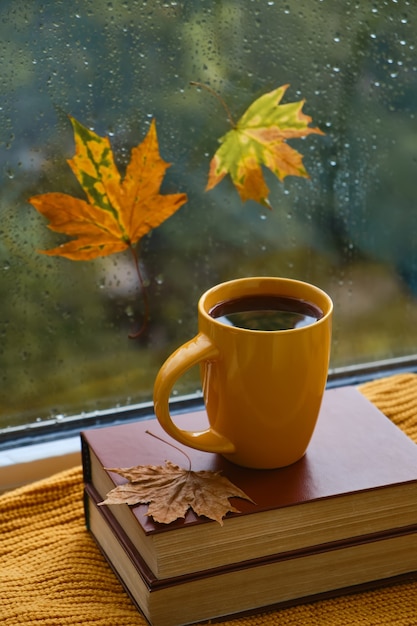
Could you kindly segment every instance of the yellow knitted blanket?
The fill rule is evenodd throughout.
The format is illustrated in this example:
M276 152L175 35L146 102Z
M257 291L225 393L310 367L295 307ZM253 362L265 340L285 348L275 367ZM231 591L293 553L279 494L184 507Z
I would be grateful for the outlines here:
M0 623L6 626L64 626L68 625L121 626L145 626L147 623L130 601L85 528L82 504L82 475L80 466L47 479L3 495L0 500ZM342 625L409 626L417 623L417 581L375 590L223 622L224 626L253 626ZM360 389L376 406L417 442L417 375L404 374L364 384Z

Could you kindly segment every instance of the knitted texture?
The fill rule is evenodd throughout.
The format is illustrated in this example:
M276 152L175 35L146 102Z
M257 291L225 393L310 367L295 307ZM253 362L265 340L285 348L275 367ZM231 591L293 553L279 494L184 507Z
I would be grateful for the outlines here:
M0 624L7 626L146 626L146 622L131 602L85 528L82 501L82 470L78 467L0 496ZM223 626L298 626L304 624L311 626L333 625L354 626L409 626L417 623L417 582L408 582L371 591L354 594L222 622ZM407 374L374 381L361 386L361 392L417 442L417 375Z

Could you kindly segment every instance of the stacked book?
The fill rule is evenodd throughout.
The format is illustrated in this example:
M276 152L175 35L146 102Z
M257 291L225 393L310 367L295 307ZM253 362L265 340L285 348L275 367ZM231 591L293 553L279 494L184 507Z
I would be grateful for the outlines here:
M417 568L417 446L353 387L326 390L318 423L306 455L292 466L275 470L252 470L235 466L218 455L183 448L191 460L192 471L208 470L220 472L254 501L231 499L238 512L227 514L223 524L197 516L190 509L185 517L169 524L156 523L147 514L147 505L98 505L112 489L127 480L105 469L147 465L164 465L166 459L179 465L184 463L181 453L148 433L170 440L155 419L89 430L82 433L86 523L101 550L134 602L153 626L177 626L275 606L283 606L413 577ZM206 418L204 411L175 416L180 428L196 430L205 428Z

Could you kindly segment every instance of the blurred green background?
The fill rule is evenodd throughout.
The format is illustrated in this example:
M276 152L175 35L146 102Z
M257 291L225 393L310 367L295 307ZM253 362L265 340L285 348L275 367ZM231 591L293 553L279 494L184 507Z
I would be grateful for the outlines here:
M196 332L196 307L199 295L216 282L246 275L281 275L314 282L329 292L335 304L332 368L405 355L417 351L416 185L417 181L417 3L402 0L381 2L301 0L292 3L275 1L205 0L179 2L86 0L82 1L2 0L0 7L0 178L0 427L150 400L155 373L169 353ZM121 171L128 161L131 147L141 142L155 116L162 157L171 164L162 188L163 193L186 192L190 201L141 243L141 258L150 296L151 318L147 334L134 342L126 336L142 316L142 303L129 253L86 263L42 256L36 250L57 245L63 239L47 230L46 222L26 201L32 194L59 191L83 196L66 162L75 149L68 114L111 140ZM204 82L222 96L237 119L257 96L289 82L284 102L306 99L304 110L326 134L291 143L304 154L310 180L287 178L283 185L267 174L272 212L250 201L242 205L229 179L208 193L204 192L210 159L217 147L217 139L229 129L224 110L210 94L189 85L190 81ZM180 382L175 394L192 393L198 389L198 373L193 371Z

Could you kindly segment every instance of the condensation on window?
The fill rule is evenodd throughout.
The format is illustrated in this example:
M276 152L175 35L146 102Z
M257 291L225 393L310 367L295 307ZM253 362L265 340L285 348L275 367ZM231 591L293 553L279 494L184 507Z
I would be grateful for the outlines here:
M416 48L417 4L404 0L377 2L300 0L296 3L264 0L143 1L113 2L106 0L65 1L3 0L0 7L1 218L0 227L0 427L150 400L155 373L169 353L196 332L196 306L200 293L219 281L247 275L283 275L313 282L328 291L335 303L332 368L411 354L416 351L417 237L416 184L417 178L417 52ZM69 114L96 132L110 138L121 172L126 167L132 146L139 144L155 118L162 157L171 164L163 184L163 193L187 192L189 201L166 222L143 239L140 246L141 267L150 305L149 329L137 340L128 339L144 314L143 295L128 253L80 263L38 253L66 239L48 230L46 222L26 201L35 194L58 191L82 197L82 192L66 161L75 151ZM289 177L282 183L266 172L272 211L250 201L243 204L227 177L213 191L205 192L209 163L221 137L230 127L224 108L209 91L190 85L191 81L202 83L221 95L236 120L256 97L281 85L289 84L284 101L306 100L304 110L326 134L292 142L303 155L310 179ZM174 389L177 395L199 390L198 371L193 371Z

